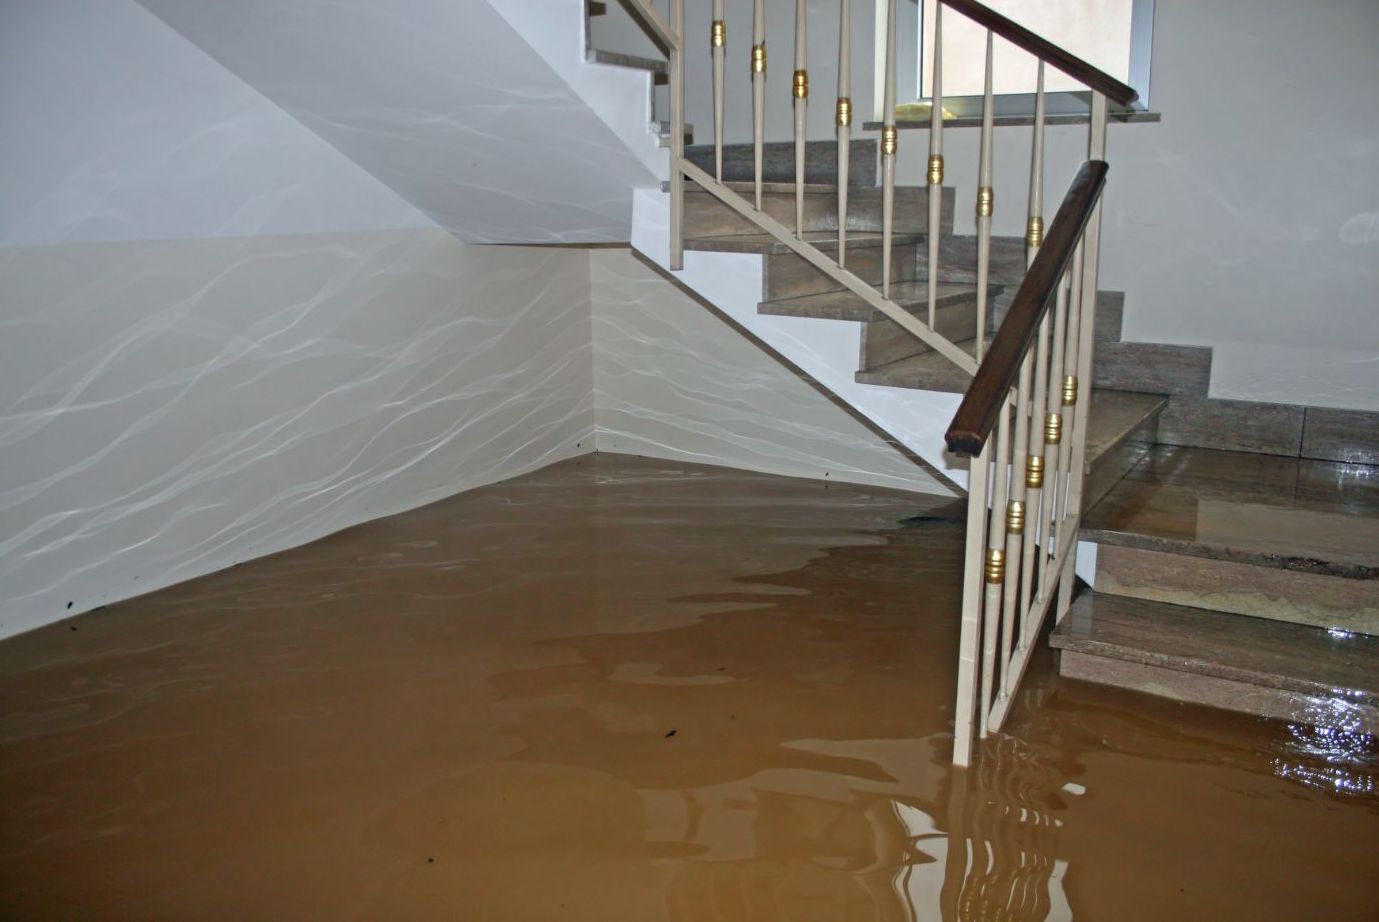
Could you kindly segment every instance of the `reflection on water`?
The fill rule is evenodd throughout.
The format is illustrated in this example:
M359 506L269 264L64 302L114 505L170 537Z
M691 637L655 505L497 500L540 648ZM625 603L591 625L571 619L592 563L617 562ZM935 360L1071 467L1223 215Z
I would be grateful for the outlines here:
M1048 650L1037 652L1004 734L983 742L970 771L949 767L962 531L935 499L599 455L545 470L0 644L0 918L168 918L737 920L1365 919L1378 917L1379 817L1373 738L1357 731L1339 697L1316 729L1213 712L1057 679Z
M1307 698L1301 703L1307 715L1305 721L1287 723L1289 738L1286 755L1274 758L1274 770L1281 777L1295 780L1307 786L1346 795L1374 795L1379 774L1379 748L1373 735L1364 730L1358 706L1350 700L1346 690L1336 689L1331 698Z

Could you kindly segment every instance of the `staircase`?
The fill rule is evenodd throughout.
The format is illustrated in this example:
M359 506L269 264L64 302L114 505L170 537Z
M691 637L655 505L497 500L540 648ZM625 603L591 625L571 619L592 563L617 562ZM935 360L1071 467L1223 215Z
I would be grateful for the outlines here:
M969 493L968 561L954 759L966 764L971 738L999 731L1034 644L1047 635L1065 676L1342 732L1379 733L1379 466L1379 437L1379 420L1370 415L1210 399L1211 350L1201 347L1121 341L1122 295L1095 288L1105 97L1124 90L971 0L943 2L1058 67L1070 66L1093 87L1091 160L1078 175L1045 238L1042 215L1042 107L1036 115L1028 233L1024 238L994 238L980 191L976 236L954 235L955 190L942 185L941 120L931 121L929 182L911 185L894 180L894 116L883 123L881 141L853 138L840 101L837 143L804 138L797 90L795 142L766 142L758 117L753 144L688 147L672 138L672 179L634 204L633 246L902 442ZM666 73L673 110L683 7L672 0L672 14L657 25L674 49ZM990 119L983 129L982 183L989 183ZM936 438L951 418L947 454ZM968 472L954 464L954 453L973 458ZM622 61L658 73L646 61Z

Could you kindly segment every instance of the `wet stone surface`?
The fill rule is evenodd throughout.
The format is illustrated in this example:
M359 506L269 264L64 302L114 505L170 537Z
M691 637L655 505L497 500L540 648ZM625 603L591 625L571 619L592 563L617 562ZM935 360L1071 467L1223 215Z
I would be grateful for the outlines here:
M0 643L0 918L19 919L903 920L949 918L1060 919L1375 919L1379 910L1379 792L1374 740L1363 734L1251 719L1056 679L1048 652L1038 654L1005 733L985 742L970 772L949 768L963 521L933 497L603 455L578 459Z

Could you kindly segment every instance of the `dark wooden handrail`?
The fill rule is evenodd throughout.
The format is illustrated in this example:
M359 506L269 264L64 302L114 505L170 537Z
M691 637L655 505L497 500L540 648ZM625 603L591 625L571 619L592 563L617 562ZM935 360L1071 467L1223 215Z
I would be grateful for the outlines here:
M1104 94L1109 100L1123 106L1129 106L1139 98L1136 90L1092 65L975 0L939 0L941 2L1084 84L1093 90Z
M988 349L944 437L950 452L971 457L980 453L999 416L1040 325L1049 308L1103 190L1109 168L1107 162L1094 160L1083 163L1063 200L1047 234L1013 300L1005 318ZM1095 303L1084 303L1083 312L1093 312ZM1083 299L1094 299L1094 293L1087 293Z

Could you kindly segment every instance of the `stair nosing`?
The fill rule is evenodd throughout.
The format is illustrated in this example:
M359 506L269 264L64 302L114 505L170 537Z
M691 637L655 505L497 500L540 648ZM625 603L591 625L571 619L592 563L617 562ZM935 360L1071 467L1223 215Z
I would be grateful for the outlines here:
M1109 455L1123 444L1128 437L1146 421L1162 413L1169 403L1168 395L1148 394L1117 389L1093 387L1093 393L1110 394L1118 395L1122 394L1153 399L1154 405L1133 423L1125 427L1110 441L1104 444L1095 455L1088 454L1084 461L1084 474L1089 474L1095 462ZM1089 408L1089 426L1091 410Z
M1289 555L1246 550L1194 539L1169 537L1094 527L1083 524L1078 535L1084 540L1106 545L1221 561L1270 569L1357 580L1379 580L1379 565L1327 561L1303 555Z
M1379 706L1379 687L1338 687L1334 682L1292 674L1270 673L1196 655L1179 655L1146 649L1121 642L1077 636L1074 631L1075 616L1085 614L1096 598L1106 598L1105 594L1087 591L1075 601L1067 618L1050 633L1050 647L1059 650L1165 669L1190 675L1199 675L1300 694L1330 698L1340 692L1353 702ZM1180 617L1227 619L1246 629L1252 621L1267 624L1270 630L1290 631L1316 640L1329 633L1327 629L1289 622L1277 622L1250 616L1189 607L1170 603L1137 601L1140 606L1157 608ZM1089 617L1096 619L1094 607Z
M821 319L848 322L870 323L888 319L882 312L857 299L857 304L837 308L834 316L803 314L781 309L797 302L806 301L847 293L847 288L834 291L797 296L793 298L765 300L758 303L758 312L770 316L799 317L805 319ZM937 310L959 306L970 299L975 302L976 286L957 283L939 283L963 290L941 294L935 304ZM896 304L911 313L928 305L927 292L923 298L891 298Z
M767 233L757 235L726 234L722 235L704 235L686 238L684 242L684 249L699 252L714 252L753 255L776 255L795 254L792 248ZM847 242L849 248L862 249L881 249L884 243L884 236L877 232L856 232L849 235ZM908 246L923 242L926 238L923 233L906 232L892 234L891 246ZM824 252L830 252L837 249L836 233L829 231L808 232L833 235L829 239L803 240L808 244ZM744 236L758 237L762 240L725 247L721 244L735 239L739 240Z
M665 76L670 72L668 62L636 55L593 49L588 56L589 62L609 66L619 66L639 70L643 70L656 75Z

